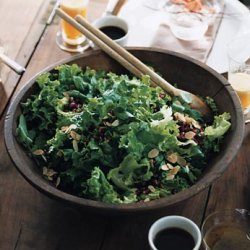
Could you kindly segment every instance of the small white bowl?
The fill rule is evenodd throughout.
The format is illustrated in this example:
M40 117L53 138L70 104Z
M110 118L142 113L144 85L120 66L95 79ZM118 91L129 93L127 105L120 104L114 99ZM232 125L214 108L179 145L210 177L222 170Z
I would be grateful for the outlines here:
M128 38L129 28L128 23L123 19L119 17L111 15L107 15L98 19L93 22L93 25L99 29L109 26L116 27L122 29L125 33L126 34L122 37L118 39L114 40L115 41L119 44L123 46L125 45Z
M148 239L150 247L153 250L157 250L157 249L154 243L154 240L157 234L161 231L168 228L176 228L184 230L190 234L193 238L195 243L193 250L198 250L201 244L202 239L200 230L196 224L192 221L186 217L178 216L172 215L174 216L167 216L160 219L154 222L150 228L148 235Z

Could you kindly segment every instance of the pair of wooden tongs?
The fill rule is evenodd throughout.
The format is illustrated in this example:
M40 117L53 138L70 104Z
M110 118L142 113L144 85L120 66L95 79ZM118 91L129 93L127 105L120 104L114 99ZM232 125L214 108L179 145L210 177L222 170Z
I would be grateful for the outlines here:
M136 76L140 78L144 75L148 75L151 79L152 83L160 87L172 96L179 96L194 109L200 112L203 116L205 120L212 121L212 113L210 109L207 105L202 99L195 95L191 93L177 88L173 86L165 80L134 56L121 46L115 42L98 29L89 23L86 19L79 15L74 18L71 17L61 9L57 8L56 12L60 17L66 21L83 34L111 57L118 62L128 70Z

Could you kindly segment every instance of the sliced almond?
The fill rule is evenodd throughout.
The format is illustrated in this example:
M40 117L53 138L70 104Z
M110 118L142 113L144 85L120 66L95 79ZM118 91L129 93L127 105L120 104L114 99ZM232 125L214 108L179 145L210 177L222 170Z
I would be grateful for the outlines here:
M66 133L68 133L72 130L77 128L77 125L73 124L69 125L71 126L65 126L61 127L61 130Z
M168 168L167 164L165 164L161 166L161 169L165 171L169 170L169 166Z
M66 134L69 129L69 126L63 126L62 128L61 126L61 131L66 132Z
M155 192L157 190L153 187L155 186L149 185L148 188L151 192Z
M168 163L167 164L168 169L173 169L174 168L172 164Z
M78 142L75 140L72 141L74 151L77 152L78 152Z
M193 120L192 125L196 128L200 129L201 127L199 123L195 120Z
M58 187L60 183L61 180L60 177L57 177L56 183L56 187Z
M37 155L43 155L44 153L45 152L41 149L38 149L32 152L34 153L32 154Z
M70 130L75 129L77 129L77 125L73 124L72 123L69 127Z
M175 175L169 173L168 175L167 173L166 180L173 180L175 177Z
M112 127L116 127L119 126L119 120L114 120L116 121L113 121L111 125Z
M178 156L177 161L178 164L182 166L186 166L187 162L186 161L182 156Z
M47 160L45 156L43 155L41 155L42 159L46 162L47 162Z
M177 162L177 157L178 157L176 153L170 152L168 152L167 155L166 159L170 162L174 164Z
M196 128L200 129L201 127L198 121L197 121L191 117L187 117L186 115L185 119L186 117L186 122L190 125L191 124Z
M70 135L72 138L73 139L77 141L79 141L81 139L81 135L80 135L74 131L70 131Z
M112 123L108 122L104 122L105 125L109 127L113 126L112 125Z
M157 149L151 149L153 150L149 151L148 156L148 158L154 158L158 156L159 154L159 150Z
M186 119L186 123L190 125L190 123L191 125L194 119L188 116L186 116L185 119Z
M169 173L173 175L176 175L180 169L180 166L175 166L172 170L171 169Z
M182 122L186 122L186 118L185 117L182 113L176 112L174 114L175 119Z
M53 180L53 176L58 173L56 172L52 169L48 169L47 167L43 167L43 175L47 177L49 181L50 180Z
M196 134L197 133L192 132L194 131L190 131L185 133L185 138L189 140L189 139L193 139Z
M47 176L50 177L54 176L54 175L58 173L56 172L52 169L48 169L47 172Z

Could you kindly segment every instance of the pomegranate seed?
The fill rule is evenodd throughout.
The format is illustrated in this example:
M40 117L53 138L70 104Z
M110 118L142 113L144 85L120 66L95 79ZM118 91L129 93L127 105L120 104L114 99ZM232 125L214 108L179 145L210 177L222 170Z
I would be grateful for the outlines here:
M165 93L160 93L159 96L162 100L166 95Z
M69 105L70 109L72 109L72 110L77 108L77 104L75 102L71 102Z

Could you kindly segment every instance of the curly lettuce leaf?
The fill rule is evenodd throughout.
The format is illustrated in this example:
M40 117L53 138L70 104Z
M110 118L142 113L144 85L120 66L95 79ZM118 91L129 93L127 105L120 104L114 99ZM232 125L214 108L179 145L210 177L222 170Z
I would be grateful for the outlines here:
M87 190L85 191L87 195L94 199L108 203L129 203L137 201L136 196L133 192L129 192L121 198L120 199L119 195L114 189L113 184L112 186L106 178L105 175L99 167L95 167L93 171L92 170L91 178L87 180Z
M18 126L16 130L18 140L24 145L28 148L32 145L33 141L30 136L28 131L26 122L25 118L23 114L21 114L19 118L19 122Z
M207 136L210 140L214 140L216 138L222 137L228 130L230 128L231 124L229 121L230 119L230 114L225 112L225 113L222 114L218 116L215 116L214 121L212 125L213 126L210 126L206 127L204 132L205 136Z
M224 112L224 113L218 116L215 116L213 124L210 126L206 127L204 132L205 138L204 144L205 148L207 151L212 150L215 152L219 152L219 146L220 142L223 138L224 134L228 131L231 125L230 120L229 122L230 118L231 118L229 113Z
M136 183L149 180L152 176L153 174L150 168L149 162L145 159L140 162L142 163L138 163L135 158L132 154L128 154L124 159L119 166L119 167L113 169L109 171L108 175L108 179L112 181L115 185L117 187L123 190L130 190L131 187Z

